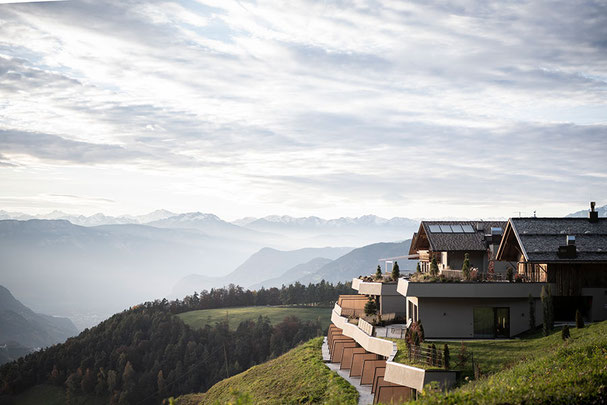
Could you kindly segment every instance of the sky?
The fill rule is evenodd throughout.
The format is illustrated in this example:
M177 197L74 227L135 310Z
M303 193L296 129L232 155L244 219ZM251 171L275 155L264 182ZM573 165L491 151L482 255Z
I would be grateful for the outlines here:
M452 217L473 218L523 215L558 216L587 207L590 200L607 205L607 3L600 1L304 1L192 0L182 1L76 1L0 4L0 209L37 214L58 209L73 213L140 214L161 208L178 212L205 211L227 219L275 214L332 218L370 214L418 218Z

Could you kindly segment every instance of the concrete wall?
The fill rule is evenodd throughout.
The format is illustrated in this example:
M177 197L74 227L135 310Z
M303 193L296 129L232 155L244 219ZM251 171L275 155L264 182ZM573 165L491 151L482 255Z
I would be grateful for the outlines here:
M382 339L369 336L359 329L357 325L350 324L347 319L337 314L339 311L339 307L336 303L331 318L332 322L337 328L342 329L344 335L353 338L357 343L368 351L392 359L396 353L396 343Z
M591 321L602 321L607 319L607 289L603 288L582 288L581 293L582 296L592 296Z
M380 304L381 314L396 313L397 316L404 316L406 312L406 300L404 296L399 294L397 295L391 295L387 296L383 295L380 296Z
M469 252L469 256L471 267L475 267L482 271L487 271L488 261L487 254L478 252ZM461 270L462 268L465 255L466 252L447 252L447 266L451 269L457 270Z
M421 391L425 385L429 384L434 381L438 382L441 389L445 389L454 385L456 381L456 371L425 371L425 370L398 363L391 362L387 362L384 380L388 382L405 386Z
M404 279L400 279L398 284L397 291L404 296L411 297L462 298L527 298L530 293L534 297L540 297L542 287L547 283L519 283L497 282L455 282L451 283L429 282L410 282ZM553 291L555 291L555 285L551 284Z
M478 298L474 299L460 298L417 298L419 318L422 322L426 338L474 338L473 309L477 307L508 307L510 311L510 336L515 336L529 329L529 304L527 298ZM543 319L542 304L536 297L535 310L536 325L542 324Z
M382 283L378 282L365 282L355 277L352 282L352 288L358 291L359 294L370 295L379 297L380 309L380 314L396 313L398 317L405 315L406 311L405 306L406 302L401 294L398 293L397 288L397 282Z

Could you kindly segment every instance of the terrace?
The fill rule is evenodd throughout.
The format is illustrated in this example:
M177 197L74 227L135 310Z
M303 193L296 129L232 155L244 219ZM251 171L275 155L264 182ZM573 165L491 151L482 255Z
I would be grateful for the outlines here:
M543 286L548 283L530 282L520 283L516 282L498 281L467 281L449 282L437 280L413 281L404 279L400 279L397 288L397 292L402 295L408 297L456 298L526 298L530 295L534 297L539 297ZM554 289L554 285L550 284Z
M386 402L400 398L401 400L413 397L416 391L422 390L425 385L433 383L445 388L454 385L456 375L454 371L442 370L437 367L432 368L418 367L393 361L398 352L397 345L394 341L373 336L374 327L362 317L358 319L358 323L354 324L347 318L342 315L344 310L337 302L332 313L332 323L328 338L328 347L330 354L330 361L340 363L340 369L350 369L350 376L360 376L362 385L372 385L372 391L377 399ZM351 301L344 298L343 303L347 305Z

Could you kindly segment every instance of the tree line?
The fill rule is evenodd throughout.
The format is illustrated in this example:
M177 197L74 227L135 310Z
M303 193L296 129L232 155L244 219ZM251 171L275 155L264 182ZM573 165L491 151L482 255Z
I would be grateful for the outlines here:
M232 284L223 288L218 288L196 292L184 298L170 301L166 299L146 302L138 306L144 308L166 310L174 314L195 310L233 307L246 306L289 305L307 305L328 306L333 304L341 294L352 294L351 282L332 284L323 280L319 283L304 285L299 282L278 288L274 287L269 289L249 290Z
M114 316L62 344L52 346L0 367L0 394L16 394L36 385L45 383L65 387L67 403L74 405L84 397L93 395L106 398L110 404L160 403L163 398L194 392L203 392L219 381L286 352L298 344L324 333L319 322L304 322L295 317L287 317L280 323L272 325L266 317L241 322L235 330L230 330L226 320L194 330L173 314L196 309L275 304L316 304L334 302L340 293L348 292L345 284L332 285L324 282L304 286L298 283L279 289L252 291L233 286L193 294L182 300L159 300L138 305ZM312 301L311 296L317 297L318 301Z

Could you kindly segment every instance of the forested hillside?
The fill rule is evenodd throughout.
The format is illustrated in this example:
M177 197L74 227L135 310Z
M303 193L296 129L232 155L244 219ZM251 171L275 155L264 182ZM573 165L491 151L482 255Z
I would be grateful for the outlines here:
M206 291L175 301L160 300L145 303L113 316L95 327L66 342L29 355L18 361L7 364L0 368L0 395L15 394L44 383L65 387L67 401L82 394L109 398L110 403L159 403L162 398L194 392L203 392L218 381L283 353L298 344L323 333L318 322L304 322L292 316L273 326L267 318L241 322L235 330L230 330L226 322L219 322L194 330L174 315L188 310L249 305L318 303L334 301L340 293L348 292L349 286L341 284L334 286L325 282L308 286L297 285L276 289L251 291L236 287Z

